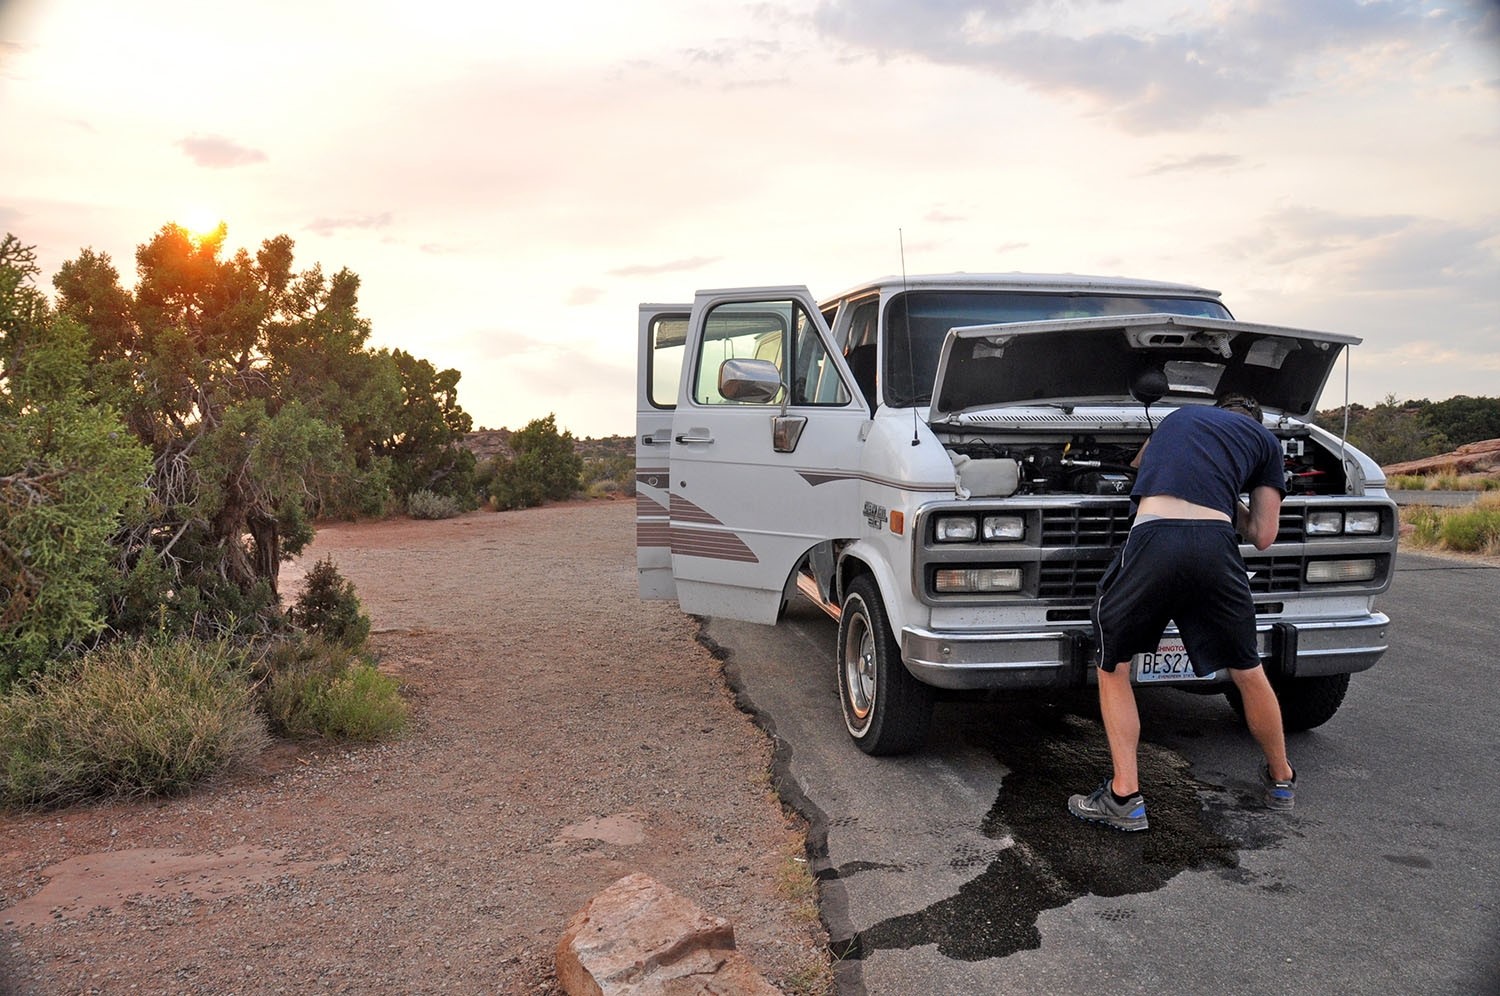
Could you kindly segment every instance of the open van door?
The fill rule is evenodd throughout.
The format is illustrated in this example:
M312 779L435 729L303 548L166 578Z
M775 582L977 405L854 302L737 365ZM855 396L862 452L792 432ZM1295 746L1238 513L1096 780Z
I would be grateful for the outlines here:
M641 599L669 599L677 597L672 576L669 524L669 453L673 412L677 401L691 305L643 304L639 307L637 420L635 445L636 465L636 522L638 585Z
M794 572L804 556L822 541L859 535L862 527L859 474L862 429L871 416L806 287L774 287L699 292L692 308L676 406L671 417L668 508L672 574L678 601L686 612L764 623L774 622L795 583Z

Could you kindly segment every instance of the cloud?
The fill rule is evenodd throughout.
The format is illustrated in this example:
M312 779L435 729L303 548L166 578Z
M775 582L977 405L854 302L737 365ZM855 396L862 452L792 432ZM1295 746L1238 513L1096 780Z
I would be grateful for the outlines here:
M1144 172L1147 177L1182 172L1196 173L1227 170L1240 166L1244 161L1244 157L1231 154L1201 154L1192 156L1185 156L1162 160Z
M1495 222L1485 219L1462 223L1411 215L1353 215L1312 208L1288 208L1268 218L1265 228L1253 239L1253 252L1278 266L1314 266L1343 289L1381 292L1467 289L1481 299L1500 299L1500 246L1495 245Z
M632 278L646 276L654 276L679 272L688 272L701 269L719 261L721 257L692 257L656 264L636 264L614 269L608 271L611 276Z
M419 251L425 254L437 256L466 255L473 251L472 246L465 246L446 243L432 242L426 242L419 245ZM389 214L384 214L376 217L379 223L373 224L344 226L349 227L377 228L384 227L390 223Z
M1403 343L1393 348L1381 350L1371 349L1371 358L1378 358L1393 366L1460 367L1469 369L1500 370L1500 354L1476 354L1470 350L1455 348L1450 344L1427 339L1421 339Z
M465 336L472 360L460 364L464 370L483 377L487 397L474 404L465 401L465 407L475 413L482 409L485 424L518 427L549 410L558 413L562 428L576 429L573 419L581 417L595 426L609 426L591 431L616 432L629 421L636 376L633 363L612 362L565 343L542 340L525 334L498 330L486 330Z
M604 297L604 291L596 287L579 286L570 292L565 302L568 307L586 306L597 303Z
M1207 8L1183 6L1174 17L1154 17L1152 24L1124 24L1129 8L1103 0L1083 0L1063 5L1040 4L1037 0L938 0L914 5L901 0L825 0L814 11L814 22L824 35L885 58L911 57L993 73L1046 93L1080 98L1138 131L1187 130L1222 112L1259 107L1296 88L1300 73L1315 63L1336 58L1339 72L1351 54L1368 51L1407 64L1431 59L1435 50L1466 35L1493 33L1492 17L1468 7L1426 9L1390 0L1261 0ZM1076 25L1102 25L1079 35Z
M248 148L221 136L195 136L180 140L177 144L198 166L217 169L243 166L267 161L268 157L260 150Z
M374 230L389 227L393 220L390 212L383 212L379 214L354 217L332 218L317 218L306 226L309 231L322 236L328 236L340 230ZM437 251L435 247L432 251Z
M1496 219L1483 216L1459 222L1411 214L1360 215L1306 207L1283 209L1268 217L1260 231L1236 248L1249 263L1269 266L1276 290L1263 291L1244 314L1289 316L1286 323L1354 332L1366 339L1353 360L1361 375L1356 389L1366 396L1447 397L1457 393L1492 394L1493 370L1500 366L1500 243L1495 237Z
M557 343L543 340L521 333L504 330L485 329L475 331L466 337L474 354L485 360L498 359L509 362L523 356L540 357L550 361L561 361L567 357L566 349Z

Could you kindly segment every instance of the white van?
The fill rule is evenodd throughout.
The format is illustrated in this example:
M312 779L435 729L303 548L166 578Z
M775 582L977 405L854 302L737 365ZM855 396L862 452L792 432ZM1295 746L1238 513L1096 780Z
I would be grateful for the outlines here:
M1070 275L956 274L882 278L819 303L801 286L699 291L691 305L641 304L637 411L638 563L642 598L674 598L690 613L773 624L798 590L840 621L835 655L845 727L868 754L892 754L920 747L929 727L934 690L1081 687L1093 681L1089 608L1098 580L1130 526L1133 457L1166 412L1232 391L1257 397L1285 451L1288 485L1277 542L1264 552L1242 546L1257 607L1260 651L1291 731L1318 726L1338 710L1352 673L1371 667L1386 649L1389 620L1373 603L1390 586L1399 524L1381 470L1368 457L1306 420L1343 350L1360 341L1352 336L1236 322L1214 291L1188 285ZM1133 681L1232 693L1227 675L1196 679L1174 628L1133 664Z

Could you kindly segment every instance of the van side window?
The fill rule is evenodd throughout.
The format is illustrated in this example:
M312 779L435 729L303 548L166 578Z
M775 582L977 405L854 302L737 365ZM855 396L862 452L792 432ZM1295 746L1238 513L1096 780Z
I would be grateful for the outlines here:
M649 400L653 407L661 409L675 409L685 350L688 315L661 315L653 319L650 329L649 380L650 389Z
M830 355L811 317L799 307L797 311L794 354L796 375L793 384L792 405L844 405L850 402L850 394L830 359Z
M876 358L877 350L878 298L869 298L855 305L852 311L845 339L845 361L854 377L861 394L873 413L876 406L877 380Z

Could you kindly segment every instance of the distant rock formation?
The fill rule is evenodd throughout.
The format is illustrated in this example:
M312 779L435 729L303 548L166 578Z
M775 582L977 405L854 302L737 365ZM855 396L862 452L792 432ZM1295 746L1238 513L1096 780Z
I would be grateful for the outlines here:
M1478 474L1484 475L1500 473L1500 438L1466 444L1449 453L1388 465L1382 469L1388 475L1427 475L1439 473Z
M509 459L514 455L510 445L511 430L504 428L498 429L483 429L467 433L461 442L462 446L473 453L477 462L481 464L498 456Z
M512 430L505 428L493 429L480 429L467 433L460 444L474 454L478 463L482 464L496 457L510 459L515 455L511 445ZM574 451L586 459L604 459L611 455L620 453L634 455L634 437L621 435L592 438L574 439Z

